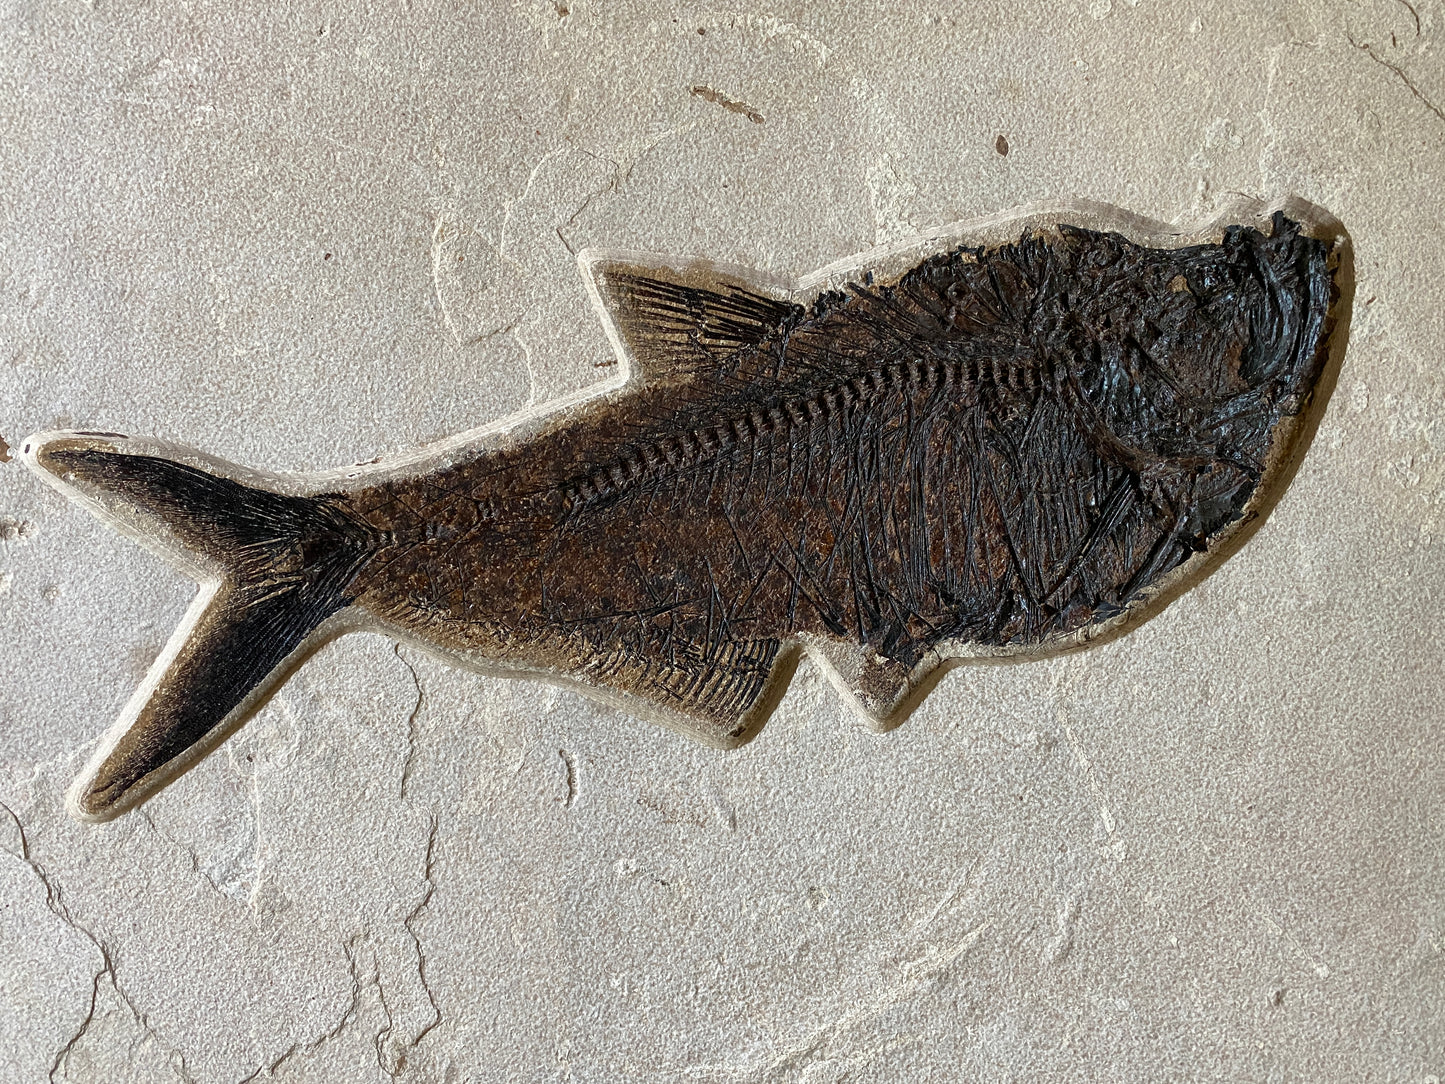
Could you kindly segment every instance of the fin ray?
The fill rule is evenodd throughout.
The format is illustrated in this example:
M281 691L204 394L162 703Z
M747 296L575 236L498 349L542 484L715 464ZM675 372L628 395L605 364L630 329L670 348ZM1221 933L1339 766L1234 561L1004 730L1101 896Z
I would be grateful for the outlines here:
M594 690L612 690L621 695L622 705L713 745L727 749L746 742L772 709L777 695L785 688L792 673L792 656L774 639L728 641L707 656L697 651L678 650L665 659L619 650L609 652L597 647L584 649L583 661L574 672ZM636 702L643 701L649 706L638 712Z
M686 383L698 377L737 367L729 361L777 332L787 321L801 317L804 309L780 296L765 293L759 286L700 265L682 269L619 259L596 259L586 265L597 298L620 350L636 362L646 383Z

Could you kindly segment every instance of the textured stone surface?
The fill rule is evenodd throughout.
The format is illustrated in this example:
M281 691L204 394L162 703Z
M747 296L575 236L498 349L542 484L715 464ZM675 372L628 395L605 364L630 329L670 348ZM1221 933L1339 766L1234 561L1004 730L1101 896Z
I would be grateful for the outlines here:
M1354 237L1358 286L1347 359L1315 443L1294 485L1258 536L1216 575L1132 636L1066 660L954 671L902 729L868 734L807 666L758 740L724 755L560 691L458 673L373 636L344 639L317 656L230 744L139 812L100 828L70 821L60 795L185 609L191 585L6 462L0 465L0 1001L0 1078L19 1081L276 1081L1158 1079L1434 1080L1445 1074L1445 776L1440 755L1445 425L1445 219L1445 9L1438 3L1079 3L672 9L568 0L469 9L4 4L0 26L0 437L67 425L162 435L246 464L304 471L403 449L585 385L611 360L570 251L589 245L700 254L790 276L916 230L1033 201L1083 195L1166 220L1206 217L1232 193L1301 195L1337 213Z

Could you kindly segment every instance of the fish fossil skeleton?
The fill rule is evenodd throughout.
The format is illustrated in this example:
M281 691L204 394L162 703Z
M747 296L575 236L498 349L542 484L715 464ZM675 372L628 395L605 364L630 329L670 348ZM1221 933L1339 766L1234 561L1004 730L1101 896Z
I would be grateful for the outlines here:
M1092 204L1017 214L950 230L787 284L705 263L584 253L583 270L622 364L613 382L394 462L306 477L257 474L157 441L81 432L46 432L23 442L23 459L52 485L182 566L204 585L190 611L69 796L73 814L107 820L156 792L234 731L317 644L346 631L372 628L484 671L558 681L721 746L742 742L766 719L803 651L817 659L854 709L879 728L903 717L949 660L1052 653L1084 644L1153 611L1236 547L1294 470L1344 338L1350 281L1348 237L1318 209L1293 200L1270 213L1253 204L1193 234Z

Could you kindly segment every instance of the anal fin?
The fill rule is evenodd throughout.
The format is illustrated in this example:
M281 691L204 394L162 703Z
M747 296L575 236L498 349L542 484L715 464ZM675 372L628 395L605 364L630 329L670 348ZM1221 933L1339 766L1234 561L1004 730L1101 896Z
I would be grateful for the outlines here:
M767 717L790 678L795 660L792 654L781 650L778 640L740 640L721 644L707 654L696 650L675 650L665 657L616 651L594 653L575 672L582 681L605 697L609 691L620 694L619 705L718 747L731 748L746 742Z
M871 648L828 641L809 645L809 652L822 666L831 682L849 705L870 728L880 731L890 730L900 723L925 689L924 683L939 661L930 654L916 666L911 667L900 661L879 654Z

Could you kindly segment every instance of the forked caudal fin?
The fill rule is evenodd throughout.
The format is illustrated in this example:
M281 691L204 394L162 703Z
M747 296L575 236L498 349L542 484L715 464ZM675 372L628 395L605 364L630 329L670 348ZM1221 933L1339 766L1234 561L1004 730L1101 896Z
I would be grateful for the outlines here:
M150 548L189 561L203 587L184 620L69 795L73 813L85 820L108 820L134 806L189 767L237 727L270 691L327 620L349 605L348 587L380 543L375 531L346 513L341 496L293 496L257 488L167 456L156 446L105 435L54 433L31 438L22 445L22 457L47 481Z

